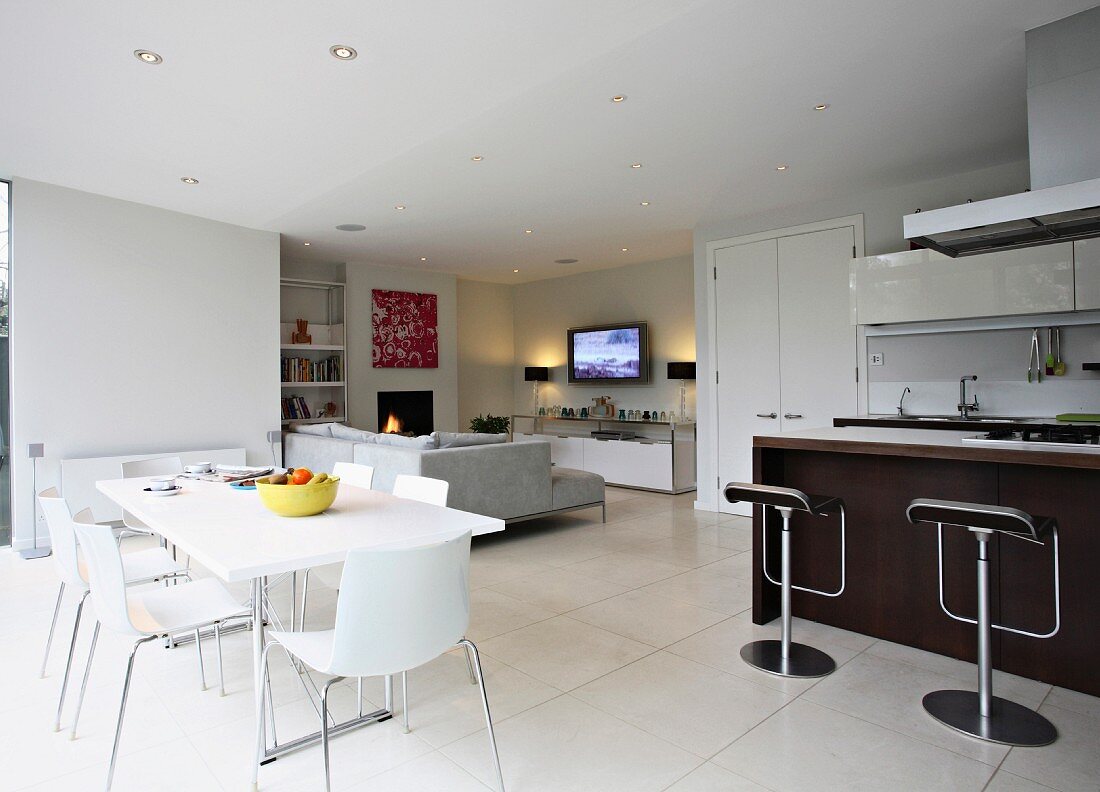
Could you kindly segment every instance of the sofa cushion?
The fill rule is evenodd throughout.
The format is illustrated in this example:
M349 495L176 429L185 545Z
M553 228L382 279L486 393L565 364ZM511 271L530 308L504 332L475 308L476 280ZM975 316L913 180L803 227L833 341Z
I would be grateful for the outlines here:
M350 440L356 442L369 442L369 438L375 434L365 430L357 429L341 423L336 423L331 425L331 436L339 439Z
M571 507L602 502L605 498L603 476L589 472L555 466L551 471L552 499L552 508L556 510Z
M324 437L333 437L333 423L306 424L302 423L291 423L289 429L294 432Z
M435 432L438 442L438 448L442 449L494 444L508 442L508 435L504 433L499 434L479 433Z
M372 435L362 442L419 450L436 450L436 438L431 435L425 435L414 437L408 437L396 434L381 433Z

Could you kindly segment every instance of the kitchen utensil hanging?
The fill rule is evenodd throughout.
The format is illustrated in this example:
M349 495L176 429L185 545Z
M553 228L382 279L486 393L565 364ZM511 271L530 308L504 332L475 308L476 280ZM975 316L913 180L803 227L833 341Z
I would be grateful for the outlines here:
M1064 376L1066 372L1066 365L1061 356L1061 327L1054 328L1055 336L1055 355L1054 374L1057 376Z
M1044 372L1048 377L1054 375L1054 367L1055 363L1054 352L1054 345L1053 341L1054 331L1053 327L1047 327L1047 354L1044 363Z
M1029 360L1027 378L1027 383L1037 382L1041 382L1042 378L1042 360L1040 356L1038 335L1039 329L1033 328L1030 344L1029 353Z

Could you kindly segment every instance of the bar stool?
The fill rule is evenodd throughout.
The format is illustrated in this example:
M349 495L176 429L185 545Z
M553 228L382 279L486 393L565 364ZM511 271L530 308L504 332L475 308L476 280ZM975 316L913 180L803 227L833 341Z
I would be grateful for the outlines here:
M765 672L785 677L810 678L826 676L835 670L836 664L832 657L820 650L791 640L792 615L791 602L792 589L832 597L842 594L845 587L845 513L843 500L833 497L808 495L796 489L751 483L728 483L723 492L729 503L744 502L774 508L782 518L781 573L779 582L773 579L767 570L767 534L766 525L762 535L763 574L768 581L781 587L781 640L756 640L743 646L740 653L745 662ZM790 518L795 509L821 516L837 513L840 517L841 553L841 576L840 589L830 592L792 585L790 578Z
M984 740L1007 745L1034 747L1050 744L1057 739L1057 730L1049 720L1027 707L992 695L991 628L1033 638L1050 638L1060 630L1060 591L1057 523L1054 518L1034 516L1010 507L928 499L916 499L907 507L906 516L911 523L936 523L938 527L938 565L940 606L951 619L978 626L978 655L979 691L940 690L929 693L922 699L925 710L940 722L962 733ZM1053 542L1055 625L1051 631L1041 634L991 623L988 543L995 532L1044 545L1043 537L1050 532ZM943 567L943 524L963 527L970 531L978 542L977 579L978 611L976 620L960 616L948 610L944 600Z

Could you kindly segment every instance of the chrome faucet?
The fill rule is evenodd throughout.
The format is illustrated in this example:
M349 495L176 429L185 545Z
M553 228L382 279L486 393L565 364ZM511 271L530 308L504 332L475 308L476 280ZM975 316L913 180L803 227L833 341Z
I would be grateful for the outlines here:
M906 395L911 393L911 389L907 385L902 392L897 409L897 414L899 417L904 416L903 404Z
M967 375L960 378L960 400L957 406L961 417L964 419L970 418L970 412L976 412L980 409L976 393L972 403L967 403L966 388L967 381L977 381L977 375Z

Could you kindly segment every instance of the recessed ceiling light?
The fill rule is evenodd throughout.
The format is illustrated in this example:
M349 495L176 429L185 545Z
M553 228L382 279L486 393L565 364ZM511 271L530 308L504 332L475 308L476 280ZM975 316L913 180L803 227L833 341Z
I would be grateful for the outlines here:
M338 230L349 232L354 232L363 231L367 228L363 225L359 224L341 224L334 227Z
M190 185L195 185L199 183L198 179L191 177L181 177L181 182Z
M134 51L133 55L143 62L152 65L162 64L163 60L162 56L154 52L141 49L139 49Z
M829 108L829 104L822 103L814 106L814 111L823 111Z
M395 205L395 210L402 211L406 209L406 206L402 204Z
M622 250L620 251L624 252L628 252L628 248L624 247L620 249Z
M513 273L519 273L520 270L518 268L514 268L513 271Z
M346 45L333 45L330 49L330 54L334 57L341 60L351 60L356 58L357 54L356 50Z
M303 243L305 247L306 246L310 246L311 244L311 243L307 241Z
M561 264L568 264L577 263L579 259L573 258L563 258L554 261L554 263Z
M627 97L624 95L617 95L610 98L613 103L621 103L625 101Z
M422 262L426 262L428 260L427 257L420 257L420 259Z
M776 170L779 171L784 171L788 170L789 165L783 164L781 164L776 166Z
M525 229L524 232L525 234L529 234L528 235L533 233L533 229Z
M640 205L644 207L648 207L650 204L650 202L648 201L644 201L640 202Z
M642 167L642 163L638 162L631 164L631 168L635 169L639 169Z
M484 159L482 155L475 155L471 157L471 160L475 162L480 162Z

